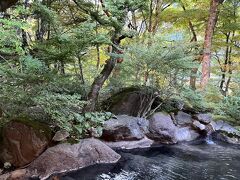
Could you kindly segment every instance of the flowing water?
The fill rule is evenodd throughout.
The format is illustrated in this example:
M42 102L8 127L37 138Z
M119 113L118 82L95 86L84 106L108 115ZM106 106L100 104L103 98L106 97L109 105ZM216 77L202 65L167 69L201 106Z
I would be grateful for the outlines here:
M65 175L60 178L62 180L236 180L240 180L240 146L222 144L208 140L209 141L189 144L182 144L166 146L154 147L148 149L142 150L121 151L120 153L122 157L118 163L110 165L96 165Z

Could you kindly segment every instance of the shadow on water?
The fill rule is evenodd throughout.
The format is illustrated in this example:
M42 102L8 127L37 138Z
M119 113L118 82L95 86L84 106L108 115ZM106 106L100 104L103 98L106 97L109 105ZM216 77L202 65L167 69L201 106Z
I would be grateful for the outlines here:
M240 146L234 145L228 145L217 142L211 142L211 140L204 141L200 141L191 143L186 143L174 145L154 147L142 150L137 149L129 151L123 151L119 152L122 157L118 163L110 165L108 164L95 165L81 170L64 175L59 178L62 180L133 180L204 180L225 180L240 179Z

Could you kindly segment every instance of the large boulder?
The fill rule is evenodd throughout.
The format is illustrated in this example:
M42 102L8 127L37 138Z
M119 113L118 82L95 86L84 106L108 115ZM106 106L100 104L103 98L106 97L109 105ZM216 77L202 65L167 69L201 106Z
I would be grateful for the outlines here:
M223 121L216 121L218 122L211 123L213 128L215 131L212 135L213 139L218 140L229 143L234 144L240 144L240 132L236 129L227 123Z
M120 155L115 152L101 141L94 139L83 139L77 144L73 144L73 145L65 143L66 144L60 144L56 146L52 147L48 149L40 156L30 164L27 168L27 176L32 177L37 177L42 180L46 179L52 175L55 174L72 171L92 165L100 163L116 163L120 159Z
M3 129L2 135L3 139L3 142L1 143L0 154L0 158L2 162L8 162L12 164L12 165L16 167L20 167L25 165L29 163L39 156L47 147L51 139L51 133L50 129L46 126L40 123L34 122L29 121L31 120L16 120L9 122Z
M154 141L149 139L146 137L144 137L144 138L140 140L130 141L125 141L111 142L105 141L104 143L110 147L110 148L115 149L134 149L147 148L151 147L151 146L154 142Z
M175 115L175 119L177 124L183 126L187 126L191 124L192 124L193 119L192 121L192 116L184 112L180 111L176 114L178 115Z
M204 124L209 124L212 120L212 115L208 113L198 113L200 114L196 114L192 117L195 119Z
M175 138L176 138L178 142L187 141L191 141L195 140L200 137L200 134L196 131L194 130L190 127L181 127L183 128L178 128L175 132Z
M235 134L223 132L219 131L221 132L215 132L211 134L212 139L216 140L221 141L232 144L240 144L240 136L239 134Z
M239 133L237 129L230 125L228 123L221 120L219 121L213 122L211 123L215 131L223 131L227 133Z
M161 143L170 144L176 143L177 141L177 139L175 137L175 132L177 129L170 116L170 115L160 112L156 113L149 119L149 132L147 135L149 138L157 141Z
M139 87L128 87L130 88L125 88L119 92L113 95L102 103L102 107L105 111L109 111L117 115L123 115L123 114L136 117L138 116L142 116L145 112L146 109L149 109L149 106L154 98L156 102L159 98L155 99L156 95L155 91L152 89L148 87L143 88Z
M113 118L105 122L103 128L102 139L106 140L107 141L112 141L131 140L139 140L144 138L144 134L147 133L148 129L148 122L146 119L142 118L133 117L125 115L119 115L116 120Z

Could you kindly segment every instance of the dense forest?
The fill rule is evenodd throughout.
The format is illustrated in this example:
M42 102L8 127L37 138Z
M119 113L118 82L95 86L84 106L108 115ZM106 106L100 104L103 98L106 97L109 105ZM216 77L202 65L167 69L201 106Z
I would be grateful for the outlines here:
M101 98L108 96L122 88L132 86L144 86L157 89L161 96L165 98L173 97L182 99L191 103L213 109L216 116L222 116L239 126L240 100L239 93L239 58L240 38L239 34L240 26L239 12L240 4L238 0L231 0L224 2L213 0L210 5L209 0L196 1L192 0L172 1L165 0L149 1L142 0L100 1L56 1L52 0L36 1L1 1L2 8L0 32L1 82L1 108L4 118L10 118L27 115L26 109L36 106L41 108L49 115L51 120L61 128L73 131L75 121L84 121L84 116L82 112L89 112L102 111L97 106ZM83 123L78 131L82 132L87 125ZM101 113L93 114L93 116L106 116Z
M11 121L19 120L30 121L34 124L42 123L50 128L52 133L61 130L65 130L73 141L92 136L101 137L103 122L115 116L117 110L111 110L109 103L114 95L118 94L117 100L124 95L120 93L136 90L148 95L148 100L138 101L144 104L133 116L147 118L156 112L162 110L175 113L168 105L172 103L185 104L190 109L196 109L201 112L211 112L214 120L222 120L239 129L240 123L240 0L92 0L0 0L0 106L1 114L0 125L1 129Z

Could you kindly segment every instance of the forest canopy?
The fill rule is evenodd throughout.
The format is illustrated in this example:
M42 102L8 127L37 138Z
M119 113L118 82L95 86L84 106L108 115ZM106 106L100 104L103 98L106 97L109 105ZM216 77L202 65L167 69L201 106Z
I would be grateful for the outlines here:
M26 117L52 125L57 129L64 129L70 132L76 137L82 137L92 128L96 128L100 133L102 123L114 115L102 109L101 102L115 93L126 87L137 87L155 89L163 99L179 99L199 108L203 107L211 110L216 118L223 118L236 126L240 126L240 10L240 4L239 0L117 0L18 0L6 1L2 0L0 6L0 107L4 121L8 121L17 117Z

